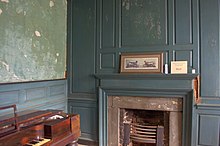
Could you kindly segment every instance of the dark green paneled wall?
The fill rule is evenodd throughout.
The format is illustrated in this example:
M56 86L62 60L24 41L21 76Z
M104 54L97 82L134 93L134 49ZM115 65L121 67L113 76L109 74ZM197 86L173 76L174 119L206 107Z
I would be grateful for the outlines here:
M68 65L68 111L72 113L76 113L80 114L81 124L81 138L84 138L92 140L97 141L98 134L97 124L98 126L97 112L98 114L97 107L96 86L96 82L94 77L95 71L96 41L95 43L96 33L96 0L69 0L68 3Z
M220 95L219 88L220 90L219 73L220 70L219 65L219 29L219 1L217 0L210 0L212 1L206 0L201 0L200 3L200 18L201 48L201 95L205 97L219 97Z
M133 1L135 0L128 1L122 0L119 6L121 9L120 16L121 14L121 24L119 24L121 27L121 43L121 47L136 47L141 46L162 45L166 45L167 43L167 10L167 1L165 0L161 0L147 1L149 0L141 1ZM106 35L108 34L104 34L102 35Z
M193 14L192 10L193 5L192 0L186 0L188 1L180 0L176 0L178 1L174 1L175 11L174 10L175 19L174 24L175 22L175 38L174 43L176 44L183 45L196 43L194 42L193 41L192 33L193 29Z
M114 0L110 1L106 0L100 0L97 7L99 12L97 16L98 21L97 26L97 64L96 62L97 73L118 73L120 64L120 54L123 52L130 52L134 53L141 52L164 52L164 63L170 64L170 61L177 60L188 60L188 72L191 73L192 68L195 68L197 73L199 72L198 58L199 58L198 29L198 20L192 18L198 18L197 13L197 2L189 0L180 1L168 0L157 0L153 1L149 0L143 1L137 1L133 0L129 1L123 0Z
M71 3L72 5L72 16L70 16L72 21L72 37L70 41L71 41L72 47L70 51L70 52L72 56L73 57L69 58L71 62L70 66L72 71L68 73L73 76L72 77L70 88L71 92L83 92L94 93L95 91L95 81L92 75L95 73L95 36L96 24L95 26L96 17L95 12L96 14L96 5L95 0L76 0Z
M219 124L220 118L219 114L220 106L220 95L219 88L220 87L219 76L219 0L126 0L76 0L71 2L71 32L69 60L69 98L71 101L69 107L81 113L81 115L86 115L94 110L94 105L97 99L96 82L92 74L97 74L101 75L106 74L119 74L120 54L124 52L136 53L139 52L164 52L164 64L167 62L170 68L170 62L174 60L188 60L188 73L190 74L194 68L201 78L200 92L201 98L201 103L193 106L193 127L192 131L193 135L192 141L193 145L219 145L218 132L214 132L212 139L207 135L215 129L219 129ZM91 131L89 132L84 129L91 139L95 139L93 134L98 134ZM209 121L209 117L214 122L210 129L206 127ZM90 118L90 120L99 123L93 120L96 116ZM75 106L74 101L80 104ZM89 105L83 104L84 100ZM83 106L87 109L82 109ZM205 131L207 133L200 133ZM117 82L111 84L117 84Z
M73 99L69 99L68 102L69 112L73 113L77 113L80 115L81 125L81 137L84 138L90 139L96 141L97 141L98 130L97 127L98 116L97 111L97 105L96 101L87 100L79 99L77 100ZM78 95L81 96L83 95Z
M66 80L56 80L54 81L36 82L22 83L18 84L14 84L0 85L0 98L1 102L0 103L0 107L8 105L16 104L18 111L28 110L39 109L58 109L62 110L67 111L67 93L66 95L67 88L67 84ZM0 114L4 113L5 111L0 112Z

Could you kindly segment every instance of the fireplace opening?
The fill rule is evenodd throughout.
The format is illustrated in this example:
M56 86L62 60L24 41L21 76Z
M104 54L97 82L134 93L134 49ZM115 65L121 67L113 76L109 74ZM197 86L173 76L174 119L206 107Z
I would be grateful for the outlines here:
M168 146L169 144L169 112L165 111L144 110L132 109L120 109L120 120L119 125L120 123L119 130L120 135L119 137L120 145L123 146L158 146L156 145L164 146Z
M147 146L156 145L165 146L178 146L182 145L182 133L183 123L182 119L183 115L183 99L176 97L154 97L132 96L108 96L108 106L107 127L108 146Z

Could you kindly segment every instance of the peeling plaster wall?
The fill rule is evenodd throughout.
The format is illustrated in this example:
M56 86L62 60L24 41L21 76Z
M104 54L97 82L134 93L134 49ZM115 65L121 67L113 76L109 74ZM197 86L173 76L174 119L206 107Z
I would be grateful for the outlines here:
M9 82L31 81L38 80L46 80L64 78L64 73L66 69L66 28L67 4L66 0L0 0L0 83Z

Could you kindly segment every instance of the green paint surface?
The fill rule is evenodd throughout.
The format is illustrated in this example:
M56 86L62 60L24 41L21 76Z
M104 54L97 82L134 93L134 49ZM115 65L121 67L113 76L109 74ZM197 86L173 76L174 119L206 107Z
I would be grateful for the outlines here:
M20 82L24 81L47 80L64 78L64 73L66 69L66 30L67 4L66 0L2 0L0 3L0 83L9 82Z
M122 0L122 45L127 46L135 45L137 46L165 44L166 42L166 14L165 1L163 0Z

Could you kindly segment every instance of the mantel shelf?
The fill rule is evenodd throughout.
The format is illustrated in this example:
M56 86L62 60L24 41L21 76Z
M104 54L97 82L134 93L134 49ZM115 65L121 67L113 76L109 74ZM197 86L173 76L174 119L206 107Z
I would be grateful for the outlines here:
M95 77L98 79L102 79L100 80L107 79L119 79L117 80L124 79L122 80L126 79L137 80L141 79L154 80L192 80L198 76L200 74L95 74Z

